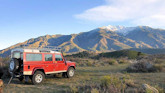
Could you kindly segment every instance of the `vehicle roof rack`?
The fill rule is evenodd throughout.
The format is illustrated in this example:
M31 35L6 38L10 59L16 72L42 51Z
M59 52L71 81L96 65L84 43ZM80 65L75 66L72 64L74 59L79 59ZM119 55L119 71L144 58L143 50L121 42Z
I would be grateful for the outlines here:
M21 45L15 48L17 48L30 49L35 49L42 50L46 50L53 51L62 52L62 47L50 46L43 46L41 45L37 46L33 46L29 44L24 44L26 45Z

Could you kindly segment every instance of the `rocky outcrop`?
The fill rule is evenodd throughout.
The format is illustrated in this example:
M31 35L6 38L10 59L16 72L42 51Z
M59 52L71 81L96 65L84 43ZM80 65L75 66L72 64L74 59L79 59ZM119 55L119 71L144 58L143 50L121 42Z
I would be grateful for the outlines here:
M159 91L155 88L147 84L143 84L142 87L145 91L147 93L159 93Z

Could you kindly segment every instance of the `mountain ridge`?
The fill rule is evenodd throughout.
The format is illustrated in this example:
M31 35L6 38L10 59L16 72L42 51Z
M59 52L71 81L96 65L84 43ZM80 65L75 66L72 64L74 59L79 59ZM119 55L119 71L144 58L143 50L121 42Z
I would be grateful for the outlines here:
M0 50L0 56L2 56L9 55L11 50L12 49L19 46L24 44L28 44L30 46L28 47L33 46L37 47L42 46L42 47L49 46L54 46L63 47L64 51L64 52L69 53L84 51L88 51L103 52L119 50L125 49L136 48L165 48L165 30L161 29L157 29L146 26L127 27L121 26L113 26L109 25L109 26L100 27L87 32L82 32L77 34L63 35L49 35L41 36L36 38L32 38L23 42L12 46L2 50Z

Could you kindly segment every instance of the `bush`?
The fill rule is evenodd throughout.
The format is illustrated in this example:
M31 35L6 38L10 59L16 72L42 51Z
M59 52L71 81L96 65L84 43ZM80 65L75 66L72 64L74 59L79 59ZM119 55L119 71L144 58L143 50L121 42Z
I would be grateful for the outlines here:
M129 72L148 72L150 70L152 70L150 69L154 66L153 65L147 62L140 62L136 63L132 65L131 65L126 69L128 73ZM148 66L147 67L147 65L148 65Z
M163 65L159 64L156 64L152 67L154 68L156 72L160 72L163 71L164 68Z
M165 91L162 87L161 89L157 84L155 87L159 92L160 93L165 93Z
M93 66L92 62L87 62L87 66Z
M101 78L101 82L100 87L101 85L102 90L104 90L104 92L111 93L119 93L123 92L126 87L125 83L124 85L124 80L121 80L120 78L112 76L105 76Z
M99 93L99 90L95 88L94 87L91 91L91 93Z
M104 64L107 63L110 65L117 65L118 63L116 59L110 58L101 58L99 59L101 63L102 60Z
M108 87L111 83L111 77L109 76L105 76L101 78L101 86L104 87Z
M119 63L115 60L115 59L111 59L107 62L111 65L115 65Z
M76 86L72 86L71 84L70 88L71 92L74 93L78 93L78 88Z
M140 93L135 91L139 91L138 90L137 86L136 88L134 83L130 78L130 76L120 76L122 75L118 76L111 75L109 76L104 76L97 80L97 82L95 81L93 82L92 80L88 81L85 83L81 83L78 85L74 86L70 86L70 89L71 93L127 93L129 92L126 92L131 90L131 92L128 93L138 93Z
M122 59L121 60L120 58L119 63L122 64L128 63L128 60Z
M126 69L127 72L159 72L163 71L163 66L160 64L155 64L148 62L139 62L137 63L136 63L132 65L131 65L127 68Z

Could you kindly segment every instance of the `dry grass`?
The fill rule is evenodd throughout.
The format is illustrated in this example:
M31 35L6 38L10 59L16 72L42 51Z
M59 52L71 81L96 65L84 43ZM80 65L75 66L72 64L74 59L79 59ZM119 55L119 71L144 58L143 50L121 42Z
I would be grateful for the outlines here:
M10 85L5 88L4 89L4 93L27 93L35 92L40 93L73 93L77 91L78 91L81 93L83 93L80 91L87 91L87 93L94 92L94 91L98 92L103 91L101 88L100 84L102 83L102 78L105 76L117 77L118 80L116 81L122 80L123 83L128 86L132 86L133 88L133 89L129 87L130 88L126 88L129 89L132 91L137 91L139 90L135 87L139 87L143 84L146 83L152 85L158 85L158 88L163 89L161 88L165 88L164 82L165 74L165 73L125 73L121 72L130 64L120 64L115 66L111 65L113 66L89 67L77 67L75 77L74 77L70 79L66 78L62 78L61 76L56 77L50 76L49 75L43 83L44 84L38 85L31 85L31 83L25 84L16 79L13 80ZM8 79L4 79L5 84L5 86L9 79L7 78Z
M165 79L165 73L161 72L149 73L148 72L144 73L132 73L124 72L125 69L131 64L129 59L125 58L120 58L116 59L112 58L102 58L98 59L84 58L79 58L67 57L67 60L76 61L77 63L76 73L75 77L69 79L67 78L63 78L59 75L58 77L50 76L49 75L43 83L44 84L38 85L32 85L30 81L28 84L21 83L18 79L14 79L8 87L3 88L4 93L35 93L33 92L42 93L78 93L76 92L83 93L81 92L90 93L104 93L110 89L114 90L113 91L112 93L116 91L118 92L122 92L124 91L126 93L131 91L131 93L133 92L137 93L142 90L140 90L141 85L145 83L155 87L161 92L159 93L163 93L165 88L165 82L164 77ZM160 68L158 69L164 68L165 61L162 60L165 59L165 57L163 56L162 56L155 57L151 57L141 58L138 60L154 60L155 66L155 67ZM3 78L5 85L6 85L9 79L10 78ZM104 87L102 86L105 85Z

